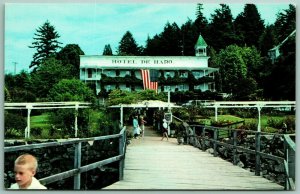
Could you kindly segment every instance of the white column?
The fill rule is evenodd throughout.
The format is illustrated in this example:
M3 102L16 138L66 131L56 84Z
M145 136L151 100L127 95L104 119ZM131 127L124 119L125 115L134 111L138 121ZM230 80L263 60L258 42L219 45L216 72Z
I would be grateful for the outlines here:
M75 105L75 137L77 137L78 133L78 127L77 123L78 109L79 105L77 102Z
M218 107L219 106L215 105L215 121L217 121L217 117L218 113L217 112Z
M257 131L260 132L261 132L261 112L260 112L262 108L262 106L261 108L258 104L257 106L258 112L258 122Z
M27 130L25 130L25 138L29 138L30 136L30 117L32 106L33 105L26 105L27 111Z
M120 112L120 119L121 125L123 128L123 106L121 103Z

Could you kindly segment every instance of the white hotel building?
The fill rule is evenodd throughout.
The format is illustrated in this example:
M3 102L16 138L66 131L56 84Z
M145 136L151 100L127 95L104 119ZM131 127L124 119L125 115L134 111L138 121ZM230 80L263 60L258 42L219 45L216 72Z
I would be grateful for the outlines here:
M183 91L196 90L207 91L205 90L215 91L214 74L219 69L208 67L208 60L209 58L206 51L207 45L201 35L200 35L195 46L195 56L114 56L92 55L80 55L80 80L82 80L86 83L95 85L96 94L103 90L108 91L118 88L122 90L133 91L143 90L143 84L141 74L141 69L158 70L158 92L165 91Z

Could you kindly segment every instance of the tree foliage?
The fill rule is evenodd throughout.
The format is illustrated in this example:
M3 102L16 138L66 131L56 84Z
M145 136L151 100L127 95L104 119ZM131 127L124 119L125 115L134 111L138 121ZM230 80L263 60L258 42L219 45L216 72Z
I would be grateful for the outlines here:
M80 55L84 55L84 53L81 49L78 44L68 44L60 50L57 54L57 56L56 58L61 61L63 65L67 65L65 66L71 65L72 67L70 71L70 76L71 74L74 78L78 78L79 77L80 65Z
M209 30L208 45L210 45L219 53L220 49L224 49L225 47L235 43L236 39L235 33L234 29L233 18L231 11L228 5L224 4L220 4L221 8L215 10L215 13L211 15L212 19L211 23L209 25Z
M134 38L133 37L132 33L129 31L127 31L123 36L120 42L119 43L118 51L118 55L139 55L139 48Z
M196 40L198 37L200 33L203 37L207 37L208 33L207 29L208 27L208 22L204 15L202 11L203 9L203 4L197 4L196 11L196 18L194 24L194 25L196 32L197 35Z
M46 98L51 88L62 79L69 79L73 77L71 73L72 69L72 65L68 64L69 65L63 65L62 62L54 58L48 58L42 63L37 71L32 73L31 75L32 79L32 84L33 90L37 96L37 97L42 98Z
M81 81L77 79L62 79L51 88L49 92L48 99L52 101L80 101L91 102L95 102L95 95L93 91L84 83Z
M258 49L259 43L259 39L262 34L264 31L264 21L262 20L255 4L246 4L244 8L244 11L237 16L234 23L236 32L239 38L240 45L253 46L254 46Z
M106 44L108 45L105 45L103 52L102 56L103 55L113 56L111 55L113 55L112 50L110 44Z
M218 61L220 69L222 88L222 92L232 93L235 99L241 99L245 100L247 99L252 99L257 89L257 84L255 80L250 76L254 76L254 72L258 67L261 63L261 59L255 47L240 47L236 45L231 45L225 48L227 49L222 49L218 55Z
M137 103L135 102L146 100L160 100L165 101L167 100L166 95L166 94L162 92L158 94L156 94L154 90L147 90L136 92L132 92L124 91L117 89L113 90L112 90L109 95L109 105L126 104Z
M35 37L33 38L35 42L32 42L32 46L29 46L29 48L35 48L36 50L36 54L35 52L33 56L33 60L31 63L29 67L39 67L42 62L47 58L55 56L57 50L61 47L58 45L63 44L57 40L60 36L53 25L52 26L48 20L47 20L43 25L38 28L36 33L34 33Z

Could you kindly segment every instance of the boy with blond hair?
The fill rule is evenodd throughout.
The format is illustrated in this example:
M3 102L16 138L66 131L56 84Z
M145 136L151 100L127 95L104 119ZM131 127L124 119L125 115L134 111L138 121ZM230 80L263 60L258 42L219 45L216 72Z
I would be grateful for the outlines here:
M12 184L10 188L11 189L48 189L43 185L33 176L37 173L36 172L38 165L37 159L33 156L29 154L23 154L16 159L15 162L14 166L15 178L16 183Z

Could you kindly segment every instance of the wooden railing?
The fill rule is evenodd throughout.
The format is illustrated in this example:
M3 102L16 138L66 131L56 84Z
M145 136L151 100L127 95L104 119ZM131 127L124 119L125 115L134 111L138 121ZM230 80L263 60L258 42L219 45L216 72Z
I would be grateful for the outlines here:
M213 143L214 156L217 156L217 146L220 145L233 150L233 164L237 166L237 150L255 155L255 175L260 176L261 162L261 158L266 158L277 161L285 166L286 181L285 186L285 190L295 190L295 142L291 139L289 135L283 135L284 139L284 144L285 158L262 152L260 148L262 135L281 135L279 134L269 133L246 130L227 128L214 127L210 126L198 125L190 125L185 122L177 117L173 116L176 120L180 121L185 128L186 138L186 143L198 147L201 145L203 151L205 151L205 140ZM238 132L245 132L249 134L254 134L255 140L255 150L250 149L237 145L238 139ZM226 130L231 132L227 134L232 134L233 141L232 145L227 143L219 141L219 132ZM196 135L196 128L202 128L201 135ZM206 134L208 130L214 134L211 137Z
M59 146L71 144L74 144L75 146L74 168L70 170L66 171L53 175L39 179L42 184L45 185L58 181L74 176L74 189L79 190L80 188L81 173L87 172L88 171L114 162L119 161L119 180L123 180L124 163L126 150L126 127L124 126L120 132L120 133L112 135L103 136L87 138L77 139L73 140L69 140L62 142L55 142L36 144L16 146L6 147L4 148L4 152L12 152L16 151L25 150L37 149L46 147ZM81 146L82 142L97 141L105 140L109 139L113 139L115 138L119 138L119 155L103 160L83 166L81 166Z
M285 189L288 190L295 190L295 153L296 145L289 135L284 135L284 142L285 158L284 163L286 175L287 178L286 179Z

